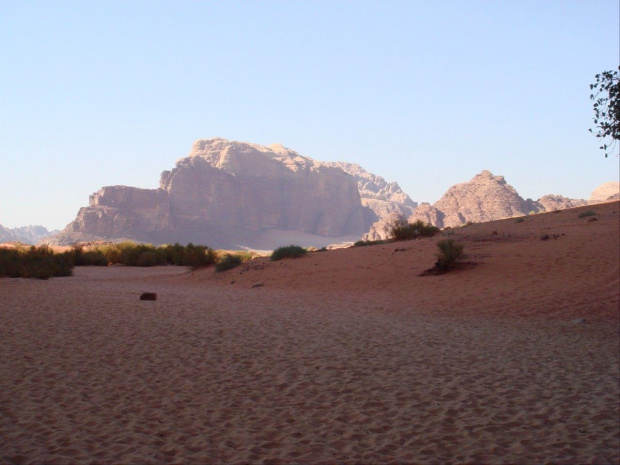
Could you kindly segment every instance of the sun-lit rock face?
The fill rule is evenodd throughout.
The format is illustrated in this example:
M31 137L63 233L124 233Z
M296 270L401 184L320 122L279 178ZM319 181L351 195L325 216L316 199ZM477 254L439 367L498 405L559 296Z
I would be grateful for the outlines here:
M4 227L0 224L0 243L11 242L19 242L23 244L34 244L47 237L58 232L59 231L48 231L45 227L38 225L33 225L13 228L11 229Z
M124 186L106 186L90 197L89 206L81 209L76 218L53 242L58 243L71 243L77 240L110 239L124 238L155 243L178 242L194 242L216 247L231 247L248 241L251 236L266 230L287 230L321 236L335 237L364 234L376 217L362 205L356 179L339 168L322 164L277 144L268 147L216 138L196 141L188 157L178 160L173 170L162 172L159 189L141 189Z
M546 195L537 200L523 199L513 187L507 183L503 176L495 176L489 170L484 170L468 182L457 184L449 188L439 201L432 205L428 204L423 204L415 210L409 221L421 220L441 228L460 226L469 222L478 223L511 217L575 207L587 204L585 200L568 198L558 195Z
M396 182L388 182L380 176L367 172L358 164L339 162L324 162L325 165L339 168L356 178L361 198L362 204L370 209L374 216L367 219L372 222L370 229L364 237L365 240L379 240L386 239L390 236L389 227L395 219L400 217L407 218L412 214L418 205L404 192Z
M589 201L591 203L595 203L607 201L620 199L620 182L607 182L597 187L591 194Z

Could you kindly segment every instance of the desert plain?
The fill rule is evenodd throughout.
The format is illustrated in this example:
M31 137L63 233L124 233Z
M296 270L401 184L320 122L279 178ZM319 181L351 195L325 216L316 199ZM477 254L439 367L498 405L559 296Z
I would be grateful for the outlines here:
M619 202L608 203L445 230L435 238L310 253L301 258L272 262L263 257L216 275L212 269L100 267L76 267L74 276L44 281L0 278L0 462L10 464L434 464L455 463L490 464L616 464L620 462L620 285ZM449 237L465 245L466 261L460 268L444 275L421 276L435 262L436 242ZM141 292L156 292L157 301L139 301ZM590 209L597 215L579 217Z

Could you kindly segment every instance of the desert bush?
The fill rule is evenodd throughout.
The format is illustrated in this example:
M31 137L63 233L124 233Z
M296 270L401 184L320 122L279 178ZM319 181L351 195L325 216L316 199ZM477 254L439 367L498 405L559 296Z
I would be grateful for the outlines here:
M587 210L579 214L578 217L581 218L593 216L597 216L597 213L591 210Z
M355 247L359 247L377 245L388 243L391 241L387 240L377 240L367 241L361 240L356 242L352 245Z
M194 269L211 265L216 263L217 259L217 256L216 252L208 247L200 245L194 245L190 242L185 249L185 256L183 262L183 266L188 266Z
M108 266L108 261L103 253L99 250L84 251L83 246L79 244L74 244L72 250L66 253L71 257L72 262L74 266Z
M33 246L26 249L0 249L0 277L14 277L44 279L48 279L52 277L71 276L73 271L73 262L70 252L61 254L54 254L52 250L45 246L37 247Z
M288 245L290 246L281 247L274 250L270 258L273 262L284 258L299 258L307 253L306 249L303 248L297 245Z
M240 255L232 254L225 254L215 266L215 272L221 272L229 270L234 268L240 265L244 261Z
M213 264L217 261L217 253L208 247L189 243L186 247L177 243L173 245L168 245L156 247L150 244L138 244L131 242L122 242L120 243L107 245L97 248L96 252L101 254L108 263L115 264L121 264L127 266L136 266L145 267L165 265L188 266L194 268L206 266Z
M258 253L250 251L238 251L231 255L235 255L238 256L241 260L243 262L251 260L261 255L258 254Z
M519 217L515 219L515 222L517 223L521 223L525 220L524 219L523 217Z
M435 227L420 220L415 221L414 223L409 223L402 218L398 218L393 224L390 229L391 236L395 241L415 239L419 237L431 237L439 233L439 228Z
M447 239L438 242L437 246L439 249L439 253L437 253L437 262L436 264L437 268L445 270L453 268L460 259L464 258L464 245L456 242L452 239Z

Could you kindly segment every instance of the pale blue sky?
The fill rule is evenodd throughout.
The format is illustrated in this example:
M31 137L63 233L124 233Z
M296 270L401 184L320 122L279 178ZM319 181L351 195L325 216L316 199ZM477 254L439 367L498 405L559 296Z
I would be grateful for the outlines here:
M468 180L485 168L502 175L525 197L537 198L550 193L585 199L602 182L618 180L619 157L604 158L597 139L587 131L593 124L589 85L597 72L617 68L619 60L619 0L479 1L56 1L0 0L0 224L10 227L39 223L49 228L64 228L88 202L88 195L103 186L121 184L155 189L161 173L187 154L196 138L222 137L267 145L278 142L316 160L355 162L390 181L397 181L415 202L435 202L453 184Z

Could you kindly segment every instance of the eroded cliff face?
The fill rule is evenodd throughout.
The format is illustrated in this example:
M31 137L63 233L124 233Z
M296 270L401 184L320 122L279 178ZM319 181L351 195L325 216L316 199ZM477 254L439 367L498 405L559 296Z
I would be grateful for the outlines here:
M150 240L156 242L159 236L165 236L170 226L169 193L161 189L145 189L123 186L105 186L89 197L89 206L80 209L75 220L66 227L54 240L64 244L87 240L112 239L132 239L140 241L146 241Z
M51 242L67 244L83 240L107 239L130 239L155 243L177 242L190 242L206 244L212 247L231 248L250 242L252 237L266 230L287 230L319 236L341 237L351 235L361 235L367 231L374 217L362 204L356 180L339 168L322 165L280 145L264 146L215 138L196 141L189 156L178 161L174 169L162 172L159 189L144 189L122 186L106 186L90 197L89 206L80 209L76 219Z
M361 197L362 204L370 209L367 221L371 223L370 229L364 237L365 240L380 240L390 237L389 228L397 218L409 218L418 206L400 187L396 182L388 182L380 176L365 171L360 165L342 162L322 162L326 166L336 167L355 177Z
M620 182L607 182L597 187L591 194L589 199L589 203L596 203L620 199Z
M484 170L468 182L457 184L449 188L439 201L432 205L428 204L423 204L414 212L409 221L421 220L434 225L440 228L460 226L469 222L484 222L500 219L575 207L587 204L585 200L568 198L558 195L546 195L537 200L527 199L522 198L514 188L506 182L503 176L495 176L489 170Z

